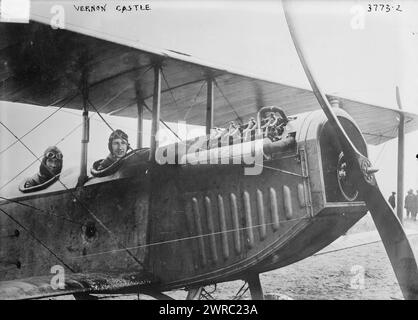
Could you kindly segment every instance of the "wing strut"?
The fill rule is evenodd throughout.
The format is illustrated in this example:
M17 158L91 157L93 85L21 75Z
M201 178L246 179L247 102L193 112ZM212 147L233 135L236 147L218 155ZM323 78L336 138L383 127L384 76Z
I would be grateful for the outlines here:
M211 130L214 126L214 113L213 115L214 107L214 97L213 82L213 78L209 77L208 76L207 83L207 98L206 119L206 135L210 137Z
M161 106L161 70L162 66L161 62L156 62L154 66L154 81L153 100L152 117L151 140L150 157L149 161L155 161L155 154L158 147L158 141L157 136L159 129L160 116Z
M397 176L398 180L397 185L397 216L402 224L403 218L403 214L404 202L403 204L404 196L404 154L405 146L404 148L405 136L405 117L403 113L399 112L398 140L398 163ZM398 106L401 111L402 107L400 96L399 89L400 88L396 87L396 97Z
M144 103L142 91L140 86L140 82L138 79L135 83L136 99L138 115L137 120L137 149L139 149L143 147L143 117Z
M81 149L80 168L80 172L77 185L80 186L84 184L88 180L87 171L88 143L89 141L89 128L88 103L89 86L88 81L88 72L87 61L82 61L89 58L82 56L79 62L82 66L82 72L81 72L79 89L81 90L83 101L83 111L82 115L83 119L82 132Z

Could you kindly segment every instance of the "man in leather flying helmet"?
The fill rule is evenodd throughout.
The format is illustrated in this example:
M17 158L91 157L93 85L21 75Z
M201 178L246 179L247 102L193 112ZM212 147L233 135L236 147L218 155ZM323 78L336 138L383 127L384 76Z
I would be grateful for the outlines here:
M124 157L129 149L130 148L128 140L128 135L120 129L116 129L118 130L113 131L109 137L108 146L110 153L107 158L101 161L97 168L98 170L102 170L110 166L110 165Z
M35 186L40 185L51 179L55 176L61 172L63 164L63 155L61 151L55 146L51 146L46 149L39 169L38 173L31 177L26 179L24 186L26 188L30 188Z

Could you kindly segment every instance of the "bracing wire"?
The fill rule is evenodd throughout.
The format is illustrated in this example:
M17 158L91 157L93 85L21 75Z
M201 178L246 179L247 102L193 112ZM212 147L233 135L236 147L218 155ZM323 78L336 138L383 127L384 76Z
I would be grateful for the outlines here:
M0 191L1 190L7 186L9 184L15 180L24 172L28 169L34 164L38 161L40 161L40 160L43 155L41 155L39 156L27 166L23 169L16 175L0 187ZM56 142L54 145L57 145L64 141L64 140L78 129L83 124L79 124Z
M161 73L164 80L172 98L176 106L177 108L178 106L177 102L174 96L174 94L167 80L163 69L161 67Z
M191 240L208 237L215 235L219 235L226 234L233 232L238 232L250 229L260 228L262 226L270 226L274 224L273 222L267 223L262 224L254 225L250 227L243 227L225 230L226 231L220 231L198 235L179 238L157 242L141 245L130 247L125 248L129 250L139 249L143 249L157 246L170 244L178 242ZM104 251L73 257L73 259L76 259L101 255L105 254L109 254L119 252L125 249L113 249L115 250ZM291 219L281 222L282 223L294 223L295 221L308 220L312 218L308 216L304 216L299 218Z
M248 283L246 280L235 295L233 299L234 300L238 300L242 299L242 298L249 289Z
M68 101L66 101L63 105L59 107L46 117L38 123L23 135L18 138L22 139L38 128L38 127L50 118L64 107L68 102L72 100L75 96L71 96ZM17 143L20 141L16 140L2 150L0 151L0 155L7 151L8 150ZM52 106L58 102L59 100L56 101L51 104L51 106Z
M376 167L380 161L382 155L384 150L385 150L386 147L388 142L390 141L388 139L384 144L376 158L375 163ZM393 131L392 129L391 131L392 135L394 135L397 129L397 127L394 127Z
M195 237L186 237L188 238L173 239L175 240L160 242L154 243L141 246L136 246L138 247L119 249L110 251L106 251L99 253L95 253L93 254L80 256L79 258L82 258L88 256L102 254L119 251L126 250L127 250L136 249L142 247L152 246L164 244L168 243L173 242L191 239ZM101 224L100 220L98 221L95 219L98 223L102 225L105 229L107 229L105 226ZM306 219L304 216L303 218L293 219L294 220L299 220ZM212 233L209 235L215 234L224 233L222 232L214 232L216 233ZM245 228L239 228L238 230L241 230L249 228L247 227ZM234 231L238 231L236 229L234 230L228 230L228 232ZM275 170L276 168L267 167L271 169ZM109 229L108 232L112 235L111 231ZM293 220L289 220L285 222L290 222ZM90 214L95 215L93 213L89 212ZM259 225L255 226L253 227L259 227ZM202 236L206 236L207 235L202 235ZM270 224L266 224L264 225L268 225ZM66 187L65 184L64 187ZM197 236L200 237L202 237L201 236Z
M6 212L6 211L1 208L0 207L0 211L17 224L23 229L34 239L46 249L63 265L68 269L74 273L75 271L68 265L57 255L47 246L28 229L17 220Z
M87 99L88 102L93 108L96 112L97 114L101 119L108 127L113 133L115 131L109 123L105 120L101 114L93 104L90 100L91 99Z
M161 119L160 118L160 122L175 136L179 141L183 140L166 124L166 122ZM145 102L144 100L143 103L146 109L151 113L152 113L152 111Z
M235 114L236 116L236 120L237 118L242 125L243 121L242 119L237 112L229 100L225 95L223 92L223 91L218 84L219 83L215 80L217 79L213 79L214 82L219 91L224 99Z
M17 200L8 198L1 196L0 197L0 198L6 201L14 203L39 211L40 214L43 214L47 216L52 216L61 219L66 220L75 224L80 225L82 226L83 224L74 220L68 218L63 216L64 215L57 215L50 211L47 211L39 208L35 206L30 205Z
M270 226L274 224L273 222L271 223L266 223L262 224L254 225L250 227L243 227L208 233L180 238L169 240L162 241L146 244L136 246L128 247L121 249L120 248L111 250L97 252L89 254L72 257L70 259L83 259L101 255L112 254L126 250L144 249L157 246L171 244L183 241L195 240L196 239L208 237L215 235L219 235L226 234L234 232L239 232L244 231L250 229L256 229L262 226ZM295 218L280 222L283 224L288 224L293 223L304 220L308 220L313 219L309 216L303 216L305 217ZM21 266L24 267L35 264L36 262L25 264ZM1 273L5 270L0 270Z
M114 240L118 243L119 243L118 239L117 238L110 229L108 229L98 217L79 200L71 190L59 179L58 180L65 189L71 193L74 199L78 201L81 205L100 226L109 233ZM1 125L11 134L17 139L19 139L19 142L36 158L40 161L38 158L29 147L14 134L4 123L0 121L0 125ZM139 261L130 251L125 248L124 250L141 266L143 266L142 262ZM49 170L49 167L45 169Z
M199 89L188 109L185 114L184 119L185 120L186 120L189 113L195 105L196 103L197 98L199 97L201 92L203 88L206 83L205 81L202 81L202 84Z
M31 163L11 179L1 186L0 189L1 190L16 179L24 172L40 159L41 155L38 158ZM108 100L105 104L101 106L98 110L99 111L105 107L116 99L122 94L128 90L130 88L124 88L119 92ZM69 136L82 126L82 124L79 124L71 130L59 140L53 145L57 145L63 141ZM138 77L142 76L152 68L152 66L149 66L148 68L144 70L144 72ZM95 113L91 115L89 117L90 120L95 114Z

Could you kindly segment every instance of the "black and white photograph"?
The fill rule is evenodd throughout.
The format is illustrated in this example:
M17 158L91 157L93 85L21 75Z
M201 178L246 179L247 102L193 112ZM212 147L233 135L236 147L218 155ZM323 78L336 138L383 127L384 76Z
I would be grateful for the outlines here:
M105 0L0 0L0 300L142 300L142 307L153 300L163 301L152 311L156 316L189 318L204 315L242 315L249 318L262 315L260 299L277 306L287 300L418 300L418 2L405 0L374 1L370 0L161 0L139 1ZM181 305L170 301L205 300Z

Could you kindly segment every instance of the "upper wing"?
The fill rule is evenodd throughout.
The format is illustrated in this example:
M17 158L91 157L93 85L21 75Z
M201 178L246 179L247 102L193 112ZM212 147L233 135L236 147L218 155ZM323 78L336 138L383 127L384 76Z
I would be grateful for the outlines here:
M94 28L94 22L87 28L84 20L77 25L73 22L66 24L66 30L55 30L43 23L49 23L50 15L42 6L50 7L41 1L37 12L30 17L35 21L27 25L0 23L0 99L10 101L45 106L51 105L77 109L82 109L82 99L80 93L80 73L88 72L89 100L100 112L121 116L136 117L138 96L148 106L152 106L153 74L151 67L156 60L161 60L163 74L161 104L161 119L165 121L184 121L189 124L204 125L206 110L206 80L209 75L215 78L214 111L214 126L222 126L232 120L246 121L258 111L261 106L272 105L280 106L290 115L320 108L313 93L309 90L289 85L269 81L201 61L187 54L168 50L158 50L144 46L136 39L127 39L116 32L112 34L101 32L99 27ZM341 106L354 118L369 144L379 144L397 136L397 116L400 111L351 100L340 97ZM406 121L406 133L418 129L418 116L404 111ZM144 112L145 119L151 117L150 113Z

